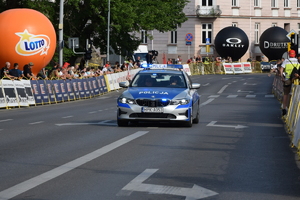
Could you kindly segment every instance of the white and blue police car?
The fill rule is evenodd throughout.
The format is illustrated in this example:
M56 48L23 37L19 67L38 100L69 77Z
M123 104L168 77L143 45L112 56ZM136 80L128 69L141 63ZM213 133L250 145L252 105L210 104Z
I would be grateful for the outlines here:
M200 87L200 83L193 83L188 75L184 71L165 68L159 69L145 69L138 72L135 76L132 81L119 83L119 86L127 89L121 94L117 100L117 105L118 109L117 114L117 122L118 126L128 126L130 122L141 122L145 121L162 122L179 122L186 127L192 127L192 123L199 123L200 101L200 97L197 91Z

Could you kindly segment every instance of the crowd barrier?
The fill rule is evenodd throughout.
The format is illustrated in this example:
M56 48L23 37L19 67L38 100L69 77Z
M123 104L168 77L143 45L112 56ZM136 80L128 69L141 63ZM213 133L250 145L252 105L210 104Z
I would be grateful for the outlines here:
M291 96L288 110L287 115L283 117L283 119L287 133L291 135L291 147L295 147L297 150L298 157L300 158L300 120L299 116L300 108L300 88L299 81L296 82L296 83L292 85L291 94ZM282 82L280 77L279 76L275 76L273 82L273 90L272 88L273 93L277 98L278 100L282 101L283 95L283 82Z
M223 63L223 66L225 74L235 74L248 73L252 73L251 63L249 62L243 62L241 63Z
M0 108L20 107L41 104L47 104L70 101L74 100L90 98L106 93L110 91L120 89L119 82L125 81L132 78L140 69L135 69L133 70L101 76L81 79L51 80L8 80L4 79L0 80Z

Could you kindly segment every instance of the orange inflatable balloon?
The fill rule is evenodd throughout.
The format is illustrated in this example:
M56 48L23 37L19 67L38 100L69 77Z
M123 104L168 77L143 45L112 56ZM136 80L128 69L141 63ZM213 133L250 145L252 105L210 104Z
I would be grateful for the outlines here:
M0 28L1 32L0 43L0 68L4 67L6 61L11 63L11 68L13 67L13 63L18 63L20 67L18 68L23 71L23 66L31 61L34 65L31 71L36 75L44 67L50 62L55 52L56 46L56 35L55 30L50 20L46 16L39 12L35 10L29 9L11 9L0 13Z

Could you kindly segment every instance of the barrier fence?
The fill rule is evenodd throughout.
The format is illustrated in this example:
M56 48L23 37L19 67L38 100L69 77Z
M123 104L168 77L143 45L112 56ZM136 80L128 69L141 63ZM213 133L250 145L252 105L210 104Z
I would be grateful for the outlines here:
M39 105L78 100L83 99L91 98L96 96L101 95L110 91L120 89L119 82L125 81L132 78L140 69L135 69L133 70L127 71L95 77L81 79L51 80L8 80L4 79L0 80L0 108L21 107L35 105Z
M291 135L291 147L295 147L297 149L297 153L300 160L300 120L299 116L300 108L300 88L299 81L296 82L296 83L292 85L290 102L288 110L287 115L283 117L283 119L287 133ZM273 82L273 93L277 98L278 100L282 101L283 95L283 82L282 82L280 77L279 76L275 76Z

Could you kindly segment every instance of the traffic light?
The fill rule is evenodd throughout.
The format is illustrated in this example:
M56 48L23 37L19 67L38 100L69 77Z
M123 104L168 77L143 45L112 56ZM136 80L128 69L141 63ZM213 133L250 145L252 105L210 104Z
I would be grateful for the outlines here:
M298 34L294 33L291 33L290 38L290 47L288 44L288 51L291 50L295 50L296 54L298 54Z
M84 56L85 60L90 60L92 57L91 53L92 55L92 45L93 43L91 39L87 39L86 44L86 49L87 49Z
M86 52L84 56L85 60L90 60L92 57L91 53L92 55L92 51L93 50L90 49L86 50Z

